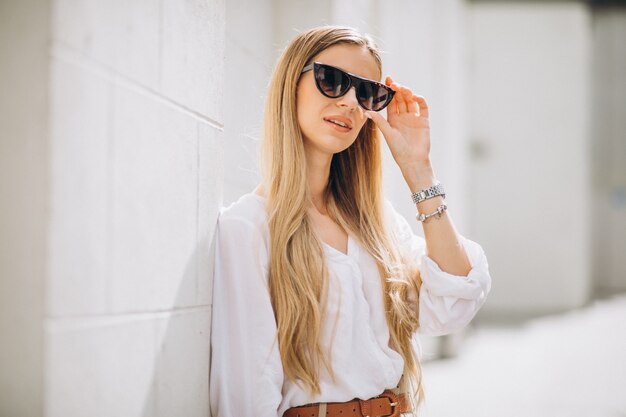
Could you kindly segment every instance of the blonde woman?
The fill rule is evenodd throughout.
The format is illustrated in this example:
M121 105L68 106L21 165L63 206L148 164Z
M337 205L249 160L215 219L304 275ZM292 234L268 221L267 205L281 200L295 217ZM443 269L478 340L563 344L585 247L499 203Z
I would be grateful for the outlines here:
M362 416L413 415L424 398L417 335L443 335L467 326L484 302L492 284L482 246L457 234L444 201L443 185L438 184L430 161L429 111L425 99L388 77L381 83L382 60L371 38L347 27L323 26L301 33L286 47L273 72L266 102L262 143L263 181L257 188L220 212L217 234L212 316L210 398L213 417ZM416 204L425 239L413 233L407 221L384 199L381 187L381 142L379 130L399 167ZM387 119L379 112L387 107Z

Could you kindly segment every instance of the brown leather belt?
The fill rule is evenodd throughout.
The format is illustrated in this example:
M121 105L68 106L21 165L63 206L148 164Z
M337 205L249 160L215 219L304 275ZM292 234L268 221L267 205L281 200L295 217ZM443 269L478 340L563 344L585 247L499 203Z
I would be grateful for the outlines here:
M410 411L410 407L404 393L400 394L396 394L391 390L387 389L381 395L365 400L361 400L357 398L346 402L333 402L308 404L303 406L293 407L285 411L282 417L399 417L401 413Z

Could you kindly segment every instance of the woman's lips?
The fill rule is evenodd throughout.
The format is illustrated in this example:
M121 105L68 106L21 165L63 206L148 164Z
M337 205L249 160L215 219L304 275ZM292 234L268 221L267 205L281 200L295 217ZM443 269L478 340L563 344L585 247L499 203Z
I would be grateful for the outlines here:
M350 128L344 127L336 124L332 122L324 120L325 122L326 123L330 125L331 127L340 132L344 132L342 133L348 132L352 129Z

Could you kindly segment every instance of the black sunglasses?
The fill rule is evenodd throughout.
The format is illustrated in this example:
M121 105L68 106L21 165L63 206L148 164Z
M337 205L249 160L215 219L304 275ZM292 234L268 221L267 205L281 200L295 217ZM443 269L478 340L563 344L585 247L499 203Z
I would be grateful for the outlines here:
M331 98L337 98L346 94L353 85L355 87L357 100L360 106L367 110L376 111L380 111L386 107L391 101L395 93L393 89L379 82L360 77L329 65L315 62L304 67L301 72L302 73L312 69L316 85L319 91L325 96Z

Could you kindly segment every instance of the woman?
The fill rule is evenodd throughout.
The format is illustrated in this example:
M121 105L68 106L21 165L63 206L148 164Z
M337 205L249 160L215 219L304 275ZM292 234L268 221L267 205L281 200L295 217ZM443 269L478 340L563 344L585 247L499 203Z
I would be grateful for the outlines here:
M456 331L469 323L484 302L491 285L487 261L480 245L457 234L445 206L442 185L438 185L429 159L430 141L427 102L388 77L380 84L382 61L372 40L347 27L325 26L302 32L286 47L273 73L266 103L262 149L263 183L219 213L212 314L210 397L213 416L367 416L397 415L414 410L423 398L416 334L440 335ZM413 234L407 221L382 197L380 129L412 193L423 226L425 239ZM387 120L378 112L387 106Z

